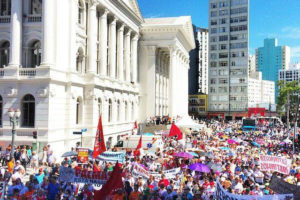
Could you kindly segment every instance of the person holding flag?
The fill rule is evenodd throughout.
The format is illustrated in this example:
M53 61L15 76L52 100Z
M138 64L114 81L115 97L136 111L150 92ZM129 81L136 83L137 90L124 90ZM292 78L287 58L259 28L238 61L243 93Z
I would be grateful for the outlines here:
M98 156L102 154L102 153L106 151L106 148L104 139L103 130L102 121L102 117L100 114L98 125L96 134L95 139L93 155L93 159L94 159Z
M141 154L140 150L142 147L142 134L140 138L140 139L135 151L134 152L134 156L140 156Z

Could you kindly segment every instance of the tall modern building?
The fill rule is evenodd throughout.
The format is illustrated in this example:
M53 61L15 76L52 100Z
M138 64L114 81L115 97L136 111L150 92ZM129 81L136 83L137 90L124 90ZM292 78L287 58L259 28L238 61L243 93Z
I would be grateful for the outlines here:
M248 104L248 45L249 13L249 0L209 0L209 33L210 37L209 42L209 111L209 117L216 117L223 116L228 119L236 118L240 118L246 115Z
M196 27L194 25L194 34L196 46L196 48L191 51L190 52L190 60L189 81L189 94L195 94L199 93L204 94L208 94L208 37L209 39L208 29Z
M277 80L278 82L278 74L279 70L284 69L288 69L290 64L290 48L287 46L278 46L278 42L276 38L271 38L273 39L265 39L264 42L264 47L259 47L261 48L256 49L256 63L257 71L261 71L262 73L262 78L265 80L275 81L275 97L277 97L278 91Z

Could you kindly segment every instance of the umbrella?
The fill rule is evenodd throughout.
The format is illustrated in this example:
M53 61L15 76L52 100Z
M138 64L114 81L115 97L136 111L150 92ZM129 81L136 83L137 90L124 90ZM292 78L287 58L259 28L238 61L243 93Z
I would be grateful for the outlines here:
M222 172L223 171L223 167L219 164L218 164L211 162L206 165L209 167L210 167L210 169L214 170L216 172Z
M228 147L220 147L220 149L225 151L229 151L231 149Z
M260 148L260 145L256 142L251 142L252 145L257 147Z
M173 156L177 157L186 158L190 159L194 157L191 155L191 154L183 152L178 152L180 153L177 153Z
M284 142L288 144L292 144L293 142L289 139L288 138L283 141Z
M153 136L155 134L151 133L143 133L144 136Z
M64 157L68 157L77 156L78 154L78 152L76 151L68 151L70 152L66 152L61 156Z
M210 171L209 167L207 165L200 163L197 163L189 165L189 169L191 169L191 170L205 173L209 173Z
M188 152L189 154L195 157L199 157L199 155L197 153L193 152Z
M228 144L240 144L238 142L232 139L228 139L227 143L228 141Z

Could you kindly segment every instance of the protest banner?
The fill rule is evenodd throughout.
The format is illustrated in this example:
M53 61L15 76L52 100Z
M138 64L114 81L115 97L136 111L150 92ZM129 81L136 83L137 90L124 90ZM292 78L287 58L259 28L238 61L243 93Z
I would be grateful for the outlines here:
M263 171L267 171L278 172L283 174L288 175L290 171L290 160L286 159L288 158L281 157L264 155L260 155L260 162L261 170Z
M295 199L300 199L300 187L292 184L288 183L281 179L276 176L273 175L269 186L273 191L279 194L294 194Z
M89 171L85 169L74 169L66 167L60 167L59 174L60 172L59 180L63 182L79 183L92 184L93 184L97 186L105 184L108 179L110 175L108 172L97 172Z
M138 177L142 177L144 179L149 179L150 175L149 172L137 163L133 163L132 169L132 173L133 177L138 178Z
M164 174L166 179L168 179L175 178L176 176L176 174L180 174L181 173L181 169L179 168L175 168L173 169L168 170L164 170L163 169L162 174ZM150 173L153 177L157 179L161 178L161 174L157 172L150 172Z
M3 180L1 183L0 181L0 200L3 200L5 196L5 190L6 184Z
M289 194L271 195L266 195L262 196L254 195L242 195L232 194L226 191L222 186L218 180L217 179L217 184L216 188L215 195L214 199L217 200L256 200L293 200L293 194Z
M119 163L123 163L125 159L125 152L111 152L105 151L107 152L103 152L101 155L100 154L97 158L104 161L111 162L116 162L118 161Z
M87 163L88 161L88 151L90 151L86 148L78 148L78 154L77 159L78 157L78 162L83 163Z

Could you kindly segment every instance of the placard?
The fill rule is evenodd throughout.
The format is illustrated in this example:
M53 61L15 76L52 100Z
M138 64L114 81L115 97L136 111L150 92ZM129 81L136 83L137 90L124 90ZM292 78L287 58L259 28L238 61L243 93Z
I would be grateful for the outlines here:
M111 152L105 151L107 152L103 152L101 155L100 154L97 158L104 161L111 162L116 162L118 161L119 163L123 163L125 159L125 152Z
M78 148L78 162L83 163L87 163L88 161L88 153L89 149L85 148Z
M133 177L138 178L138 177L142 177L144 179L149 179L150 175L149 172L137 163L133 163L132 169L132 173Z
M261 155L260 156L260 161L261 171L268 171L277 172L288 175L290 172L290 163L291 161L286 158L282 157L275 156Z

